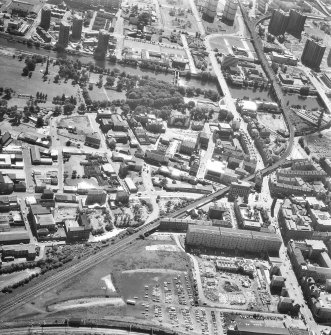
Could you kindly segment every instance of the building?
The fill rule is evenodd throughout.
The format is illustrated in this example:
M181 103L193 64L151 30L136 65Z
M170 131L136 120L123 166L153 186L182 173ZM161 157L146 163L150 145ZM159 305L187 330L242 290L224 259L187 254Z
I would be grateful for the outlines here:
M79 222L78 222L74 220L66 220L65 223L65 230L67 237L68 241L85 241L89 239L90 234L91 230L91 226L89 222L88 218L86 214L82 214L79 218Z
M200 145L202 149L206 150L208 149L209 141L209 137L207 133L205 132L200 132L199 135L198 140Z
M184 154L191 155L195 150L196 144L197 143L190 140L183 140L181 143L180 147L179 152Z
M207 21L213 21L217 14L217 9L219 0L206 0L204 4L203 11L203 18Z
M218 206L215 204L214 206L210 206L209 209L208 214L210 219L214 219L221 220L223 219L224 213L228 211L228 207L227 209L225 206L226 205Z
M229 192L228 197L229 201L233 201L238 197L243 197L245 202L247 202L249 194L250 194L252 185L248 182L243 181L239 181L237 182L233 182L231 183Z
M138 190L135 184L131 178L127 177L124 180L127 187L131 194L132 193L136 193Z
M294 66L298 65L297 64L297 58L293 55L288 53L284 54L281 54L274 51L272 51L271 56L271 60L276 63L280 64L284 64Z
M50 28L51 18L51 10L50 6L46 5L42 8L41 13L41 17L40 24L39 24L41 28L42 28L46 31Z
M30 238L29 233L25 230L12 230L14 231L9 231L1 232L0 235L0 245L5 245L22 244L20 243L26 244L30 243Z
M281 10L276 10L274 9L269 23L268 30L269 33L275 36L284 35L289 21L289 15Z
M257 7L260 12L264 14L266 13L264 12L266 12L269 0L258 0Z
M307 39L306 42L301 58L302 63L307 66L312 68L315 69L319 68L323 58L326 48L326 46L319 43L311 39Z
M13 245L3 246L0 248L1 254L2 252L2 257L12 256L16 258L25 258L29 261L31 261L35 259L36 255L36 246L31 244L27 244L23 245L19 244L20 245Z
M241 204L240 205L238 201L234 201L234 210L238 224L240 228L249 230L260 231L263 224L263 221L260 212L257 208L254 208L245 204Z
M99 148L101 144L101 140L97 134L93 135L86 135L85 142L84 144L91 147L99 149L97 148Z
M7 176L9 175L3 175L1 171L0 172L0 194L10 194L13 192L14 184L12 180Z
M100 204L101 205L105 204L107 197L107 193L103 190L91 189L93 190L89 190L87 196L86 201L86 205Z
M279 210L278 217L279 226L282 228L282 232L284 239L288 241L289 239L299 240L310 239L313 233L312 222L311 218L308 215L308 211L305 205L305 201L301 202L294 197L290 199L285 199Z
M97 47L95 50L95 56L99 58L105 58L106 54L107 54L109 41L110 36L108 32L106 30L102 29L99 32L98 38L98 42Z
M30 12L34 12L34 4L30 2L17 0L12 0L8 8L8 12L11 14L17 14L21 16L27 16Z
M75 40L80 40L82 32L83 25L83 21L82 17L77 14L76 13L73 17L72 33L71 38Z
M236 0L226 0L226 1L223 12L223 17L222 15L223 20L224 20L228 22L234 22L234 21L236 14L238 5L238 1Z
M169 157L165 156L163 152L158 150L146 150L145 155L145 160L152 163L157 164L168 165L169 161Z
M59 38L57 43L60 47L65 48L68 46L69 42L70 29L70 25L69 23L65 21L61 21L60 26L59 34Z
M278 252L282 242L281 237L274 233L265 233L248 231L236 230L228 228L209 226L207 227L199 225L189 225L186 237L186 241L187 245L194 247L215 248L229 250L237 250L255 253L264 252Z
M288 24L286 30L286 32L299 39L301 39L301 34L304 30L304 28L307 16L293 9L290 10L290 11Z

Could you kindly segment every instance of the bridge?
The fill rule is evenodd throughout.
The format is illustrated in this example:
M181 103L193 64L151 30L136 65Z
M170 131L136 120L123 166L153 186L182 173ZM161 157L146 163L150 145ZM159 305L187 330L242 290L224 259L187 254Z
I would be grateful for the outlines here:
M157 219L140 227L132 234L125 237L114 244L106 247L97 253L82 260L70 263L71 266L46 278L42 281L18 294L13 293L13 296L0 303L0 316L6 315L19 306L31 301L37 296L49 290L59 286L72 277L85 272L101 262L107 257L113 256L125 251L127 247L142 236L147 235L155 231L159 227L160 219ZM274 76L274 74L265 57L261 41L259 40L255 31L255 25L251 24L247 17L247 13L243 10L240 1L239 3L245 23L251 34L254 47L258 56L267 75L271 81L278 101L282 109L289 133L289 141L286 149L281 158L271 166L265 168L261 171L263 176L265 176L273 172L282 165L291 153L294 141L294 137L295 129L291 122L281 89ZM186 212L205 205L222 197L228 192L230 187L228 186L192 202L188 205L170 214L169 218L175 218L183 216ZM246 181L253 181L255 177L255 173L244 179Z

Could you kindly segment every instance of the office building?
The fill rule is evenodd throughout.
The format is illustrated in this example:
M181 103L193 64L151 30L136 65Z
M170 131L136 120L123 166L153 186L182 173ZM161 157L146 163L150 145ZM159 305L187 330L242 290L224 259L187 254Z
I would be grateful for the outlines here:
M243 197L245 202L247 202L251 189L251 184L248 182L243 181L239 181L237 182L233 182L231 183L228 197L229 201L233 201L237 198L235 197Z
M282 243L281 237L274 233L266 233L238 230L227 228L211 226L189 225L186 237L186 242L189 246L198 247L211 248L215 249L215 248L227 250L238 250L256 253L263 252L269 252L278 251Z
M273 10L271 18L269 23L268 30L269 33L275 36L284 35L286 31L286 29L288 25L289 19L289 15L281 10Z
M102 29L99 32L98 38L98 42L97 47L95 50L95 57L99 59L104 59L107 53L109 40L110 35L109 34L106 30Z
M216 16L217 12L218 0L206 0L203 9L203 19L207 21L211 21L212 22Z
M42 27L46 32L49 29L51 20L51 10L50 6L46 5L42 8L41 14L40 27Z
M238 4L237 0L226 0L225 6L223 12L223 17L222 15L223 20L227 21L228 22L233 22L235 18L237 10Z
M288 24L286 30L286 32L299 39L301 39L301 34L304 30L305 23L307 16L306 16L299 12L295 10L291 9L290 11Z
M93 190L89 190L87 196L86 201L86 205L96 204L97 203L101 205L105 203L107 198L107 193L103 190L91 189Z
M59 36L58 43L59 46L65 48L68 46L69 40L70 29L70 25L69 23L65 21L61 21L60 26Z
M72 39L77 40L79 40L81 37L83 25L83 21L82 17L76 14L75 14L73 18L72 35L71 34Z
M319 68L323 58L325 50L326 50L326 46L323 45L311 39L307 39L302 55L301 60L303 64L309 67L314 68Z

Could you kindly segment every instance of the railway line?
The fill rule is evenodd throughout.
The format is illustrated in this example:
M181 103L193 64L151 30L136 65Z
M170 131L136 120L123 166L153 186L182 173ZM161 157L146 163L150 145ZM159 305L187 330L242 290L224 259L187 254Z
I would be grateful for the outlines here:
M32 300L37 296L51 289L60 285L74 276L76 276L104 260L105 257L113 256L121 252L137 239L143 234L148 234L158 228L159 223L158 219L140 227L137 231L121 240L115 244L105 248L93 255L83 260L69 268L63 270L57 273L32 287L28 288L23 292L1 302L0 305L0 316L2 317L9 314L12 310ZM267 74L274 86L275 93L280 104L283 109L284 116L288 127L289 135L289 140L287 148L282 156L277 162L270 166L265 168L261 171L263 176L270 174L282 165L290 154L293 146L295 129L290 120L283 98L281 90L273 75L272 71L266 60L254 30L247 21L247 14L241 8L245 22L251 33L257 53L261 60ZM200 207L213 201L225 195L229 190L229 186L205 196L170 214L169 217L176 218L181 216L192 209ZM247 181L252 181L256 175L253 174L243 180Z

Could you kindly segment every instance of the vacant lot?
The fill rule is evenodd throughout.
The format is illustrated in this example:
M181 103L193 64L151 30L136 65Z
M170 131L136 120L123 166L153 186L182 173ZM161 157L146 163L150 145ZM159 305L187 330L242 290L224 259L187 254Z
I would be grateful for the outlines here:
M189 264L188 257L185 253L169 251L152 251L146 250L146 246L161 244L160 241L147 240L139 240L125 252L105 260L91 269L65 283L60 287L51 290L36 298L34 302L34 310L38 310L38 316L45 313L48 305L72 299L91 297L100 297L115 296L121 294L123 289L121 281L123 271L141 269L153 269L153 271L162 273L167 270L172 271L186 271ZM102 307L95 307L80 311L70 310L70 315L92 315L90 316L102 315L106 316L110 312L114 315L126 315L128 307L100 306ZM116 289L119 293L114 292L110 287L105 280L110 274ZM31 314L31 305L24 310L23 307L20 314L21 318L26 313ZM164 244L169 244L174 245L174 241L161 241ZM128 276L125 274L123 278Z
M278 130L286 130L287 128L283 118L282 114L280 115L276 114L274 118L273 114L267 113L266 114L258 113L258 120L271 131L275 132Z

